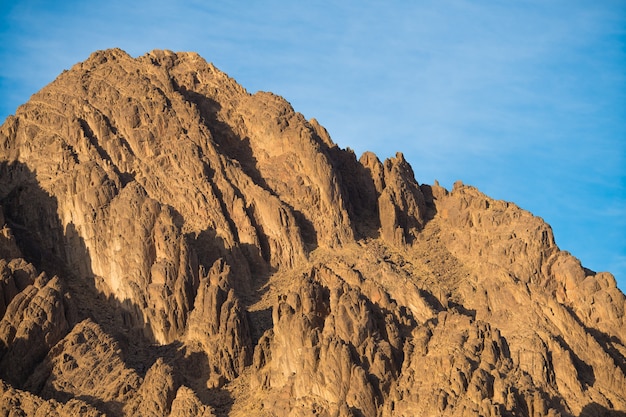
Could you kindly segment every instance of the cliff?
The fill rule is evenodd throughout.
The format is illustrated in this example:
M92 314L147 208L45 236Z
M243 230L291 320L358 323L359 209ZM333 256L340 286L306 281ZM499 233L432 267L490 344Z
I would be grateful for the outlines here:
M582 267L577 259L557 247L548 224L511 203L491 199L474 188L457 182L452 190L418 183L402 153L382 162L372 153L356 156L334 144L326 130L314 120L308 121L280 97L264 92L252 94L196 54L154 51L135 59L120 50L98 51L40 90L0 127L0 410L7 415L209 416L240 415L397 416L563 416L626 415L626 300L609 273L596 273Z

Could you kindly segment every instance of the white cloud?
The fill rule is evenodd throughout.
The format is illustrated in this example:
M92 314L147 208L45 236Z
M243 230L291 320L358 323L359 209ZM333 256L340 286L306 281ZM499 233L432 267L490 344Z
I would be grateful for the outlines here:
M626 33L626 5L622 2L542 1L499 1L484 3L469 1L312 2L307 5L274 1L211 2L119 1L100 3L69 1L46 4L24 0L2 11L0 86L3 100L0 116L5 116L64 69L86 58L93 50L117 46L136 56L155 48L196 51L238 80L248 91L269 90L285 96L305 116L318 118L342 147L376 151L382 158L404 150L420 182L466 180L498 198L520 201L543 217L550 217L554 206L585 235L597 233L613 236L605 242L597 242L602 253L624 253L618 236L606 232L612 224L591 224L584 216L596 207L626 206L624 191L626 119L626 54L622 46ZM620 182L620 187L605 186Z

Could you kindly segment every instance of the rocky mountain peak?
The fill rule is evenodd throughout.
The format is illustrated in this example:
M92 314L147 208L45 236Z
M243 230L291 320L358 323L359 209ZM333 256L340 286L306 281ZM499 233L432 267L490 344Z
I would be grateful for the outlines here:
M626 300L609 273L596 273L582 267L577 259L557 247L548 224L511 203L493 200L471 186L455 183L453 190L417 183L412 168L401 153L382 162L369 151L358 159L352 151L339 148L316 119L308 121L281 97L266 92L250 93L197 54L155 50L135 59L118 48L94 53L35 94L0 126L0 410L9 415L207 416L242 415L395 416L412 415L471 416L566 416L623 415L626 410Z

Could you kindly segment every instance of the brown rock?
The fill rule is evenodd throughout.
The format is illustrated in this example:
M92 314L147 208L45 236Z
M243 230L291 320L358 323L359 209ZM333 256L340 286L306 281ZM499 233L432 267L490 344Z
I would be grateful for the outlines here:
M397 153L396 157L386 160L384 164L384 180L385 188L381 190L378 203L381 222L381 236L388 242L398 245L411 244L424 223L426 209L424 197L414 177L412 169L401 153Z
M510 203L497 201L458 181L450 192L439 185L419 185L401 152L382 163L372 152L357 159L353 151L340 149L316 120L307 121L283 99L270 93L250 93L196 54L155 51L134 59L119 49L96 52L37 93L0 127L0 411L9 415L193 416L198 415L384 416L421 415L462 416L561 416L618 415L626 411L626 345L625 322L626 299L610 274L588 271L570 254L558 250L548 224Z
M99 408L112 415L120 415L123 405L133 397L141 382L139 376L125 365L119 344L108 335L95 323L89 320L85 320L74 327L70 333L50 350L45 361L36 369L26 385L31 391L39 392L42 397L67 401L72 398L88 398L97 399Z
M204 405L200 402L192 390L182 385L178 390L175 398L172 404L170 417L213 417L214 415L211 408Z
M66 307L59 277L48 278L42 273L33 284L28 286L11 300L0 323L0 340L4 348L0 360L1 378L18 387L22 386L38 362L44 358L49 349L67 333L69 327L66 316Z
M25 290L30 285L34 284L38 274L34 266L21 258L15 258L7 262L7 259L0 259L0 293L2 297L0 300L0 317L3 317L10 303L16 295Z
M221 260L217 260L206 276L201 278L193 310L190 316L187 337L187 341L199 343L207 354L214 373L211 377L209 384L213 387L218 387L228 380L232 380L244 370L245 366L250 364L252 351L247 318L244 314L234 290L230 288L231 272L230 267Z
M40 417L46 416L59 417L69 417L78 415L88 417L102 417L106 415L79 399L72 399L65 403L60 403L54 400L46 401L28 392L16 389L0 380L0 414L7 416Z
M135 397L124 405L124 415L142 416L146 417L151 416L168 416L177 393L178 388L173 376L174 372L173 368L165 363L160 357L149 369Z

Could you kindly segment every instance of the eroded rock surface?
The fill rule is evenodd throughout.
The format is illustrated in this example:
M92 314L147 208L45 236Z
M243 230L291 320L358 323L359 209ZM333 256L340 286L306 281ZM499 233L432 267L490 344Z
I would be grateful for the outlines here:
M588 271L577 259L557 247L548 224L510 203L491 199L474 188L457 182L452 190L418 183L402 153L381 162L372 152L358 157L334 144L325 129L315 120L308 121L283 99L270 93L252 94L196 54L154 51L135 59L117 49L97 52L61 75L8 118L0 129L0 411L8 415L209 416L242 415L293 416L557 416L626 415L626 300L610 273Z

